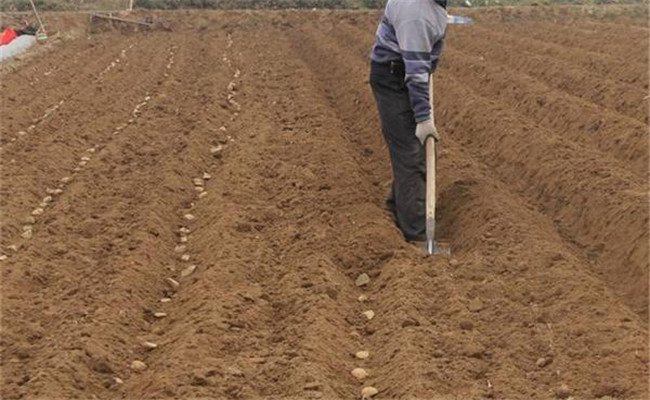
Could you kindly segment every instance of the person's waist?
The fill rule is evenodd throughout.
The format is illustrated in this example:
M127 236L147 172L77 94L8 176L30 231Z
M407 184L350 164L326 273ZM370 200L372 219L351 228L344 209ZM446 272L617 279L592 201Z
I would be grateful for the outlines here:
M383 61L381 62L373 60L371 62L372 66L377 69L384 70L389 72L393 75L405 75L405 65L402 59L396 59L398 60Z

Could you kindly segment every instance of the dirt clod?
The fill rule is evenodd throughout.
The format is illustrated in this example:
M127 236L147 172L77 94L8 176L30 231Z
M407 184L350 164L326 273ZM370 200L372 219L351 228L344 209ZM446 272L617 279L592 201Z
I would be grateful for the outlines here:
M226 369L226 373L229 375L237 377L242 377L244 376L244 372L241 370L237 368L233 367L229 367Z
M464 320L460 322L460 325L461 329L466 330L471 330L474 328L474 324L470 321L468 320Z
M318 382L309 382L303 386L303 389L308 390L320 390L321 388L321 384Z
M483 301L479 298L474 298L469 302L468 307L469 311L474 312L478 312L484 309L484 305Z
M560 399L566 399L571 395L571 391L569 387L565 384L562 384L556 391L556 397Z

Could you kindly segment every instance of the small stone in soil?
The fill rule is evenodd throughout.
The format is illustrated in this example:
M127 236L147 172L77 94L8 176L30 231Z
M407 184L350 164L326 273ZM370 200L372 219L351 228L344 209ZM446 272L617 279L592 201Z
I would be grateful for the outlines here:
M181 277L186 277L190 275L196 270L197 266L195 265L191 265L181 271Z
M152 350L156 348L157 348L157 344L152 342L146 341L142 343L142 344L145 349Z
M195 186L204 186L204 182L202 178L194 178L192 181Z
M184 261L189 261L191 257L189 254L184 254L181 256L181 260Z
M179 230L180 233L184 234L188 234L190 233L190 229L186 227L181 227Z
M188 237L184 235L179 238L180 243L187 243L188 241Z
M368 296L364 294L363 294L359 296L358 299L359 302L364 302L368 300Z
M205 172L202 177L204 180L208 180L211 179L211 175L209 173Z
M378 393L378 391L376 388L369 386L368 387L364 387L361 392L362 398L362 400L368 399L372 397Z
M201 198L207 195L207 192L205 191L201 192L200 192L198 196L200 198Z
M142 371L146 369L147 367L147 365L143 362L138 360L134 360L131 364L131 369L133 369L135 371Z
M369 352L367 351L360 351L355 354L355 356L356 358L361 359L367 359L369 356Z
M354 377L360 380L361 380L365 379L368 375L365 369L361 368L356 368L352 370L351 373Z
M72 179L71 177L67 176L65 177L63 177L60 181L63 183L67 183L71 181Z
M548 365L552 362L552 358L542 357L541 357L536 361L536 365L540 368L542 368Z
M365 273L363 273L359 275L356 280L356 285L358 286L362 286L367 285L370 281L370 277Z
M163 318L167 316L167 314L163 312L156 312L152 315L154 315L154 317L159 318Z
M375 315L374 311L370 310L366 310L368 311L364 311L363 313L369 321L370 320L375 317Z
M185 219L190 221L195 219L195 216L192 214L186 214L184 215Z
M43 214L44 211L43 208L37 208L33 210L31 214L34 216L38 216Z
M115 383L118 384L123 384L124 382L121 378L117 377L115 377L113 378Z
M30 229L28 230L24 230L22 234L21 235L24 239L28 239L32 238L33 234L33 232L30 226Z
M166 298L161 298L160 301L162 303L166 303L171 302L172 299L170 298L164 297Z
M172 278L167 278L166 281L168 284L170 286L175 289L179 287L180 285L181 284Z
M437 349L438 350L434 350L432 354L434 358L440 358L444 356L444 354L441 350Z
M187 249L185 245L179 245L175 247L174 251L177 253L184 253L186 250Z

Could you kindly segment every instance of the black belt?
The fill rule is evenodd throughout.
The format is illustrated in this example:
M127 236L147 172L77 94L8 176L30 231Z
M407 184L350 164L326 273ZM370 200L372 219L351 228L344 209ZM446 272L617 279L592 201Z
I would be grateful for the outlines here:
M404 76L405 72L405 66L403 60L393 60L395 61L390 61L382 63L372 61L373 68L376 68L388 72L392 75L400 76Z
M396 60L394 61L390 61L388 64L390 68L390 73L393 75L403 76L405 73L405 65L403 61L404 60Z

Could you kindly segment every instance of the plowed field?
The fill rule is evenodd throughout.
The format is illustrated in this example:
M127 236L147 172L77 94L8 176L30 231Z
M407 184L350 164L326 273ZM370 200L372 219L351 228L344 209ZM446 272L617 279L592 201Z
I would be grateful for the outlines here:
M474 27L449 26L446 51L435 78L437 123L442 135L439 170L439 235L451 243L452 257L427 257L403 240L383 205L392 177L368 80L369 56L379 12L182 12L166 14L174 29L137 33L105 32L69 41L61 47L2 72L1 183L2 231L2 399L358 398L364 385L379 389L378 398L467 399L648 398L648 27L644 16L601 20L581 16L559 24L550 13L520 14L515 10L480 14ZM361 381L350 374L358 366L370 375ZM362 272L371 278L365 286L355 284Z

